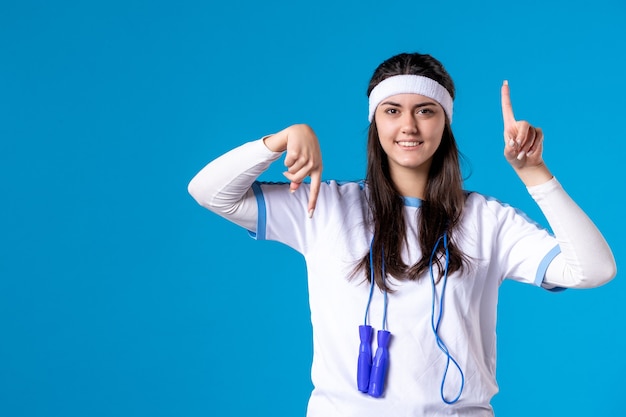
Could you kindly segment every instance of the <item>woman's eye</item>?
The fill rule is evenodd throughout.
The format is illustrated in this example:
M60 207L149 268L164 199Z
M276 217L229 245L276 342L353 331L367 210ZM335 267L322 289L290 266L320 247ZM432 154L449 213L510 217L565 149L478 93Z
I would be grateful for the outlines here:
M434 112L431 108L422 108L418 110L418 114L426 115L431 114L435 113Z
M388 114L397 114L398 110L394 108L390 108L385 111Z

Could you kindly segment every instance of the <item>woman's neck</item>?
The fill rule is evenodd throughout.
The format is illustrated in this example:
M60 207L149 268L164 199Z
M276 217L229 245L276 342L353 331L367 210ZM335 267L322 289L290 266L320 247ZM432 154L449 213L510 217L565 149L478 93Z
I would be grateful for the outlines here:
M428 180L428 175L429 167L421 167L417 169L400 168L396 166L396 169L391 170L390 175L393 182L397 190L402 196L418 198L424 201L426 185Z

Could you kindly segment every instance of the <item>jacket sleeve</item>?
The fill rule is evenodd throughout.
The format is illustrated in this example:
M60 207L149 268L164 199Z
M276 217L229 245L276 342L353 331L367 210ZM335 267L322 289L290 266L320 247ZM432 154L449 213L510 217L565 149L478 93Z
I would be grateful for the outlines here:
M566 288L590 288L602 285L611 280L616 274L616 263L611 250L601 233L591 220L566 192L557 180L553 179L544 184L528 188L529 193L539 206L551 227L560 247L561 253L554 258L548 267L542 285L547 288L561 287Z
M191 195L200 205L221 216L251 231L256 232L258 212L257 203L251 187L255 180L275 161L280 157L283 153L270 151L264 143L262 138L242 145L213 160L194 176L188 186L188 190Z

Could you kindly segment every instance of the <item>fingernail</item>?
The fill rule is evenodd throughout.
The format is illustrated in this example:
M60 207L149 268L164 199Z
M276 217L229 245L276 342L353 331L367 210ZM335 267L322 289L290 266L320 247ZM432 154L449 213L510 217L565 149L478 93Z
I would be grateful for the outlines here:
M526 154L524 151L522 151L517 155L517 159L519 160L522 160Z
M515 141L512 139L510 139L508 144L509 144L510 147L515 147Z
M308 217L311 218L313 217L314 209L310 209L308 212Z
M291 194L294 194L296 190L294 189L289 188L291 189L289 190Z
M526 154L526 156L530 157L535 152L531 150L532 151L528 151Z
M508 80L505 80L503 81L504 85L508 85Z

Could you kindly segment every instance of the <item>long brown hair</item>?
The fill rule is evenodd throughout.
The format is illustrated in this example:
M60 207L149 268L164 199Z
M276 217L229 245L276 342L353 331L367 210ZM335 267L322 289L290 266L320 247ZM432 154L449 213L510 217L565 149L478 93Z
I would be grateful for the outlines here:
M410 266L406 264L401 257L403 246L407 244L406 223L404 212L404 199L398 192L391 179L387 157L381 146L375 120L371 122L368 133L366 182L369 190L369 202L374 230L372 245L373 265L370 265L369 251L357 265L357 270L364 269L369 277L373 267L375 282L379 288L390 291L382 273L383 257L386 274L402 280L417 280L429 267L430 255L438 240L445 232L448 236L448 274L465 268L466 257L455 244L455 235L465 202L466 196L463 190L458 148L450 126L447 115L441 143L434 155L418 217L418 238L422 256L416 263ZM436 81L444 87L454 100L455 92L453 81L441 63L430 55L414 53L410 54L404 53L390 58L378 66L370 81L367 92L368 97L375 86L385 79L395 75L410 74L425 76ZM438 255L435 262L441 272L443 268ZM438 254L444 253L443 245L439 245Z

